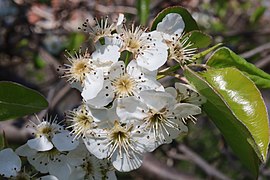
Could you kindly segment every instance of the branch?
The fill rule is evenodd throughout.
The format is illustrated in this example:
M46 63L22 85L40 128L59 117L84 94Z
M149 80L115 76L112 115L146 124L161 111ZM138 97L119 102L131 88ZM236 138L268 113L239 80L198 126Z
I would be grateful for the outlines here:
M167 166L163 163L157 160L151 153L147 153L144 158L143 164L139 169L139 171L143 171L142 172L145 176L147 175L148 177L151 176L151 179L158 179L177 180L193 180L198 179L192 176L187 174L181 173L175 169Z
M244 57L242 58L247 58L251 57L256 54L266 50L269 49L270 49L270 43L265 43L267 44L264 44L258 47L244 53L240 54L240 56Z
M218 179L225 180L229 180L230 178L225 175L212 166L210 165L198 155L186 146L182 144L178 146L178 149L187 156L189 160L193 162L207 173L207 174L212 176Z

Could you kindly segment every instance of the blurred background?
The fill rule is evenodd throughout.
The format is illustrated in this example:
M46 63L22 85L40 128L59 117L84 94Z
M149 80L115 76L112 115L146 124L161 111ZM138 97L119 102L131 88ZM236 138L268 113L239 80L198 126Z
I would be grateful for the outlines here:
M86 19L108 16L113 22L117 17L119 13L124 13L129 21L133 21L137 24L141 23L147 27L158 13L166 7L180 5L188 9L197 22L201 30L213 37L213 45L220 42L270 74L270 0L184 0L180 1L174 0L138 0L46 0L0 0L0 80L17 82L40 92L46 97L50 104L48 108L37 115L42 118L46 113L57 115L60 120L64 118L64 112L72 109L80 104L81 100L80 93L69 86L64 79L59 78L58 67L67 61L64 55L64 50L78 50L80 46L89 46L89 40L87 35L78 29ZM227 145L217 128L203 115L198 118L197 124L189 123L189 131L188 135L180 137L171 144L161 146L153 153L146 154L143 167L130 173L118 173L119 179L133 179L137 180L152 179L253 179L247 168L243 167ZM15 147L25 142L30 135L24 128L29 119L34 119L31 115L20 119L0 122L0 134L4 128L9 143ZM259 179L270 179L270 165L268 161L267 164L261 166ZM269 111L270 105L270 90L262 90L263 95ZM146 14L141 18L142 8L146 8Z

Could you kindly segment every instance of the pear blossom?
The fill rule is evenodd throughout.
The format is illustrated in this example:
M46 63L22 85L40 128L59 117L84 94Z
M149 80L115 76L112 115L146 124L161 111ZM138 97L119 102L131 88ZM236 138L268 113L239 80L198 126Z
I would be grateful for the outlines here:
M21 161L17 154L10 148L7 148L0 151L0 177L1 175L8 178L17 176L18 173L21 169Z
M167 50L168 48L164 42L162 42L162 38L159 32L146 32L146 29L142 29L141 27L135 27L133 23L130 30L125 25L124 28L118 30L119 35L120 34L119 38L123 41L122 46L120 50L121 52L126 50L132 53L133 55L133 59L137 61L138 65L151 71L156 70L164 64L167 60L168 55Z
M69 152L67 155L69 163L73 165L75 168L73 169L69 178L71 180L75 179L79 180L90 179L88 180L103 179L107 179L112 180L117 179L116 177L114 168L110 164L106 159L102 160L101 160L97 158L93 155L89 153L84 144L80 144L77 148Z
M33 132L32 131L32 135L36 136L34 138L27 141L27 143L29 147L38 151L47 151L53 149L54 147L61 151L66 151L74 149L78 144L79 143L76 139L74 140L73 141L74 138L67 129L66 131L63 126L59 125L56 121L56 117L53 119L48 117L44 121L44 118L41 122L40 120L37 116L37 120L40 122L37 124L33 123L35 122L30 121L32 124L32 126L27 126L27 128L32 128Z
M197 119L193 116L199 114L195 111L192 110L199 108L199 106L205 103L206 99L197 92L194 88L187 84L179 83L175 83L175 88L171 87L166 88L165 91L171 94L176 99L178 103L182 103L189 104L190 108L185 112L189 112L184 115L186 116L182 115L181 119L186 125L186 121L188 120L190 120L194 123L195 123Z
M66 115L66 120L72 124L66 128L72 128L71 133L75 135L73 136L77 139L79 139L81 137L85 138L86 134L90 133L91 130L97 128L99 122L96 118L92 116L91 109L85 104L84 104L79 107L71 111L69 111Z
M142 163L143 153L154 149L151 145L152 144L148 145L148 141L151 141L151 138L146 135L140 128L136 128L137 125L134 123L127 123L123 121L117 116L115 108L117 103L114 103L112 108L108 109L96 109L95 115L103 122L103 126L93 130L94 133L91 133L84 138L83 140L86 146L90 153L94 155L100 159L106 158L110 160L115 168L119 171L130 171L139 167Z
M93 97L102 89L103 83L104 75L113 63L117 62L120 56L119 48L119 44L109 43L111 44L100 45L91 55L86 48L84 54L81 49L73 55L67 51L67 55L66 57L71 64L64 64L64 67L60 67L59 71L60 70L65 73L61 76L68 79L66 80L73 85L72 86L76 88L81 91L84 88L85 84L92 86L94 88L89 89Z
M139 98L139 93L144 90L154 89L164 91L163 87L156 79L156 71L149 71L139 66L136 62L132 60L128 65L126 69L124 63L125 62L120 61L114 64L110 69L107 76L105 78L102 90L99 92L95 98L90 98L92 97L87 89L93 88L90 86L85 88L82 93L82 96L86 102L88 104L99 107L107 105L115 99L122 98L130 96L134 96Z
M139 127L144 129L147 134L155 139L155 142L149 141L149 143L154 143L152 146L156 147L160 145L165 143L169 143L181 133L186 133L188 129L178 118L183 116L185 113L186 107L185 109L186 104L180 104L176 102L175 98L168 93L164 92L159 92L152 90L149 90L140 92L141 101L136 100L132 97L120 100L117 109L117 113L122 121L128 121L136 119L142 123ZM196 112L201 110L199 109L194 109Z
M21 156L27 157L28 162L33 166L34 166L36 170L42 173L51 173L49 174L55 176L60 180L67 180L72 170L72 166L68 163L67 159L66 154L65 152L61 152L54 148L50 150L46 151L38 151L29 147L28 144L24 144L16 149L16 153Z
M179 83L175 83L175 88L173 87L169 87L164 90L169 93L176 98L177 102L180 103L188 103L196 105L203 105L201 104L205 103L206 99L202 96L191 86L187 84Z
M161 33L165 43L166 43L169 49L168 61L169 60L174 60L178 62L182 65L193 63L195 60L193 57L196 51L196 48L192 47L193 44L189 41L189 36L185 36L184 33L185 24L180 14L174 13L169 13L164 17L162 21L158 23L156 30Z
M124 15L120 13L118 17L117 22L113 23L110 24L108 21L108 16L99 20L96 18L94 18L95 27L92 27L91 24L87 18L86 21L81 25L83 26L78 28L81 29L89 34L90 37L93 41L95 43L102 38L107 37L111 37L112 32L118 28L120 28L121 27L123 22L124 22Z

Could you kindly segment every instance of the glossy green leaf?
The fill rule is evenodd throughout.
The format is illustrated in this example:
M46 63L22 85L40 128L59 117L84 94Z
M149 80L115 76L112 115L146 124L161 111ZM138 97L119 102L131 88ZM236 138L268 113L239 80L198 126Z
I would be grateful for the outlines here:
M258 68L254 65L250 63L249 63L243 58L239 56L229 49L225 47L222 47L217 50L209 59L206 64L209 66L217 68L231 67L235 67L245 73L258 87L263 88L270 88L270 75L266 73L262 70Z
M183 39L185 39L185 37L189 37L189 40L192 44L193 45L189 47L192 48L206 48L210 45L212 40L211 36L208 35L200 31L196 30L195 30L193 31L192 31L186 34Z
M148 20L149 14L150 4L150 0L138 0L137 3L137 7L140 23L141 25L145 26Z
M196 22L188 11L184 8L180 6L173 6L175 7L170 7L165 9L158 14L155 18L153 22L151 27L151 31L155 30L157 26L158 23L162 21L162 20L167 14L172 13L177 13L181 15L185 23L185 27L184 32L189 32L193 30L199 30L198 26Z
M0 121L3 120L19 117L30 114L40 111L44 109L48 106L48 102L46 100L40 93L36 91L16 83L12 82L8 82L2 81L4 82L0 82Z
M269 139L268 119L265 105L259 91L251 80L248 78L241 72L235 68L212 69L201 73L196 73L188 68L186 68L184 72L186 77L207 100L207 101L202 107L204 111L219 129L229 145L242 162L254 175L258 176L259 159L264 162L266 161Z

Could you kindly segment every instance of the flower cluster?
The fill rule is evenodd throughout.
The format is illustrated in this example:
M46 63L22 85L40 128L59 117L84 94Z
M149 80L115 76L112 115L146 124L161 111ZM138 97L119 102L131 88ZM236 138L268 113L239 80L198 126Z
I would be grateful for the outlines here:
M77 139L82 139L89 152L100 159L108 159L117 171L130 171L139 167L142 163L143 154L154 150L161 144L169 143L181 134L187 132L186 121L189 119L193 121L197 119L193 116L200 114L201 110L199 106L203 103L203 99L190 85L179 83L175 83L175 87L171 87L165 88L157 79L158 72L167 61L174 60L182 66L195 62L193 56L196 51L192 46L188 36L183 33L185 26L183 19L179 14L171 13L166 16L157 26L156 30L151 32L139 26L136 28L134 24L126 26L124 17L121 13L116 23L108 25L107 20L95 21L98 23L92 29L86 21L83 25L83 29L88 32L93 41L95 49L92 53L80 51L78 54L74 55L69 54L68 60L72 63L63 68L64 73L63 77L67 77L72 86L80 90L83 100L83 105L68 113L67 118L70 124L71 131Z
M62 77L66 78L70 85L79 90L83 99L82 104L75 109L66 113L66 126L61 125L54 119L48 119L32 126L34 138L16 150L17 155L25 156L31 165L42 174L49 174L48 179L116 179L115 170L126 172L139 168L142 163L144 153L151 152L161 145L169 143L180 135L189 131L186 125L187 120L196 121L195 115L201 114L200 106L205 100L189 85L176 82L174 86L165 88L157 79L158 73L167 71L161 67L168 61L173 60L179 63L181 67L194 62L193 56L197 50L192 45L188 36L183 33L185 25L181 15L174 13L170 13L158 24L156 30L151 32L139 26L131 25L127 27L123 14L119 15L117 22L110 24L107 18L100 21L95 19L96 25L92 28L87 20L80 28L89 33L95 48L93 52L80 49L78 53L67 52L67 58L70 63L59 68L63 73ZM0 173L5 177L17 176L21 168L19 157L12 151L7 149L0 152L0 158L4 159L8 156L16 161L16 166L0 167Z

